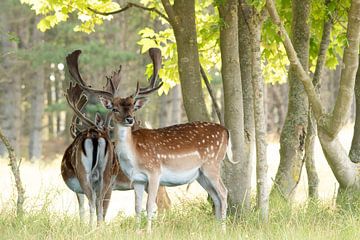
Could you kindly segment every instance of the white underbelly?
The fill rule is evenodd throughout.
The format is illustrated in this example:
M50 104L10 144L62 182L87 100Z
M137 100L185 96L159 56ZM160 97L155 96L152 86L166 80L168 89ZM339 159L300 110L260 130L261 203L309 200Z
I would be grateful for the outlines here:
M185 184L190 183L197 179L199 175L199 168L197 168L185 171L174 171L164 168L162 168L160 180L160 185L169 186L176 186Z

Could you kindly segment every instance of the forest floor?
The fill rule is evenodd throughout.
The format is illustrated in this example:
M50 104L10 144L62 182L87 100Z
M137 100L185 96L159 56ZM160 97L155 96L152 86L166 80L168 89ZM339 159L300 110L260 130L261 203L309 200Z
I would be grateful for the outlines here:
M85 226L80 225L77 219L77 203L75 194L66 187L60 173L61 154L58 154L53 161L42 161L38 163L23 162L21 166L21 173L26 191L26 198L25 207L27 214L25 218L21 220L16 219L12 213L15 198L14 185L7 159L0 159L0 179L2 190L0 196L0 238L14 234L21 237L21 231L28 231L30 240L40 238L53 239L55 235L51 235L46 229L38 230L40 235L36 238L31 229L26 230L27 223L32 221L36 224L37 218L39 218L39 227L53 228L53 232L70 231L71 235L63 238L86 238L89 229ZM322 153L319 142L316 142L316 166L320 180L319 193L322 200L321 206L317 206L309 214L305 201L307 197L307 187L306 174L304 170L295 195L296 204L287 210L282 206L272 210L269 225L264 226L260 224L256 213L249 214L249 220L241 219L242 238L256 239L261 238L277 239L277 237L289 239L299 239L308 238L314 234L323 239L338 235L334 228L337 224L346 229L344 237L348 236L347 227L351 230L349 236L360 236L360 214L352 215L347 219L349 213L340 213L333 209L334 203L334 198L338 185ZM211 212L211 207L206 204L206 193L197 183L193 183L187 191L186 186L167 188L170 197L174 207L171 211L157 219L156 225L161 233L158 238L171 238L171 232L179 228L179 238L188 238L181 231L189 232L190 239L212 239L225 238L220 232L216 232L217 226L208 227L217 223L205 212ZM101 228L102 235L107 236L112 229L120 228L127 229L127 223L133 229L134 199L133 191L126 191L122 192L116 191L112 196L107 217L108 229ZM268 148L269 178L269 183L272 184L279 162L279 144L275 142L269 142ZM352 137L352 126L348 126L340 134L340 139L346 149L349 149ZM130 232L126 231L121 235L115 235L117 239L127 237L136 238L136 235L129 236ZM307 223L301 224L301 218L306 218L310 214L312 218L306 221L314 221L314 225ZM311 228L321 228L321 224L329 230L311 232ZM214 233L209 235L202 235L201 230L205 228ZM275 235L267 236L267 232L273 228L277 228ZM67 228L67 224L77 227L80 232ZM253 232L255 226L265 229L257 233ZM321 215L323 211L326 216L329 215L329 219L322 219ZM171 215L175 218L171 220L173 225L167 225ZM237 230L232 231L230 227L230 234L239 234ZM254 168L253 185L255 191L255 170ZM197 226L205 221L209 226ZM184 224L177 219L179 213L180 219L185 220ZM91 232L92 238L100 235ZM65 230L57 229L61 224ZM353 225L357 231L351 232ZM169 232L165 226L173 229ZM238 227L238 222L232 224ZM338 219L333 223L331 219ZM299 215L300 219L293 217ZM195 222L191 223L192 217ZM298 211L290 210L294 208ZM198 216L204 218L200 220ZM300 229L296 228L298 224Z

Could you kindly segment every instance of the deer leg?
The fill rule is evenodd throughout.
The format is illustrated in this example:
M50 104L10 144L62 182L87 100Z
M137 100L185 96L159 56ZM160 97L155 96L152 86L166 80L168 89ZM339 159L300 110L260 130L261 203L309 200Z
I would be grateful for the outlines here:
M84 143L86 155L83 155L81 161L83 170L79 174L78 172L78 177L81 187L83 190L87 198L88 198L90 211L90 226L93 227L94 225L95 204L96 198L96 194L92 187L91 174L91 168L93 159L92 155L93 151L93 144L91 139L86 139Z
M91 171L96 172L96 176L98 177L93 184L93 189L96 189L96 203L97 221L98 225L102 223L104 218L103 207L103 201L108 188L109 188L110 182L110 176L105 176L104 170L105 170L107 162L107 156L105 156L106 142L104 138L99 138L98 141L98 149L96 159L97 165L94 167L96 168Z
M225 233L226 229L225 220L226 220L227 202L227 190L220 177L220 174L215 171L212 169L206 169L206 167L200 176L199 176L201 181L202 176L205 180L206 178L204 186L205 185L210 188L210 189L218 200L216 203L213 197L216 213L216 218L222 222L222 229ZM210 191L209 194L211 195Z
M111 197L112 193L112 189L110 186L108 190L105 194L105 196L103 202L103 220L105 220L106 215L109 204Z
M135 205L136 219L136 223L137 229L140 229L141 219L142 201L143 194L145 187L145 183L135 182L133 183L135 195Z
M157 175L153 176L149 176L148 186L148 190L147 209L147 233L151 233L152 229L152 220L155 214L156 206L156 199L158 191L160 181L160 177Z
M80 221L83 222L84 220L85 214L84 199L84 194L76 193L77 198L79 206L79 213Z
M215 207L215 214L217 219L220 219L221 217L221 202L218 194L215 190L213 186L210 182L208 178L201 172L197 180L201 186L205 189L212 199Z

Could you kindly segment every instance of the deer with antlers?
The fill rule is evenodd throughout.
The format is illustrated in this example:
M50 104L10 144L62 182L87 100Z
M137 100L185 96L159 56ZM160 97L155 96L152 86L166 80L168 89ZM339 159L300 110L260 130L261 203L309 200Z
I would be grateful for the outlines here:
M72 119L70 127L70 133L73 138L74 139L85 130L89 130L89 125L91 128L91 122L87 119L83 117L81 111L87 102L87 95L76 85L73 90L71 87L68 92L74 91L72 95L79 97L79 99L72 99L71 107L76 106L75 110L75 114ZM112 190L124 191L133 189L133 185L129 179L120 168L112 185ZM71 75L77 82L81 81L80 84L85 84L81 78L77 70L77 59L81 51L77 50L68 55L66 59L69 71ZM106 77L107 81L104 90L113 94L117 93L121 79L121 65L118 70L113 72L112 75ZM163 210L169 208L170 204L170 200L164 187L159 189L159 193L161 193L161 199L159 196L156 201L157 205ZM98 126L107 131L111 130L110 123L111 117L111 113L106 115L106 121L101 121L100 115L96 115ZM84 194L77 193L77 197L79 204L80 219L84 219ZM103 203L103 218L105 218L111 195L111 190L105 196ZM140 129L140 121L136 121L132 128L135 130ZM117 155L113 153L113 161L117 161ZM64 172L69 171L64 168ZM67 98L69 102L71 98ZM77 105L73 105L76 101ZM117 171L113 170L113 174ZM77 123L80 119L80 124ZM69 149L65 152L71 151Z
M79 73L76 59L75 64L72 69L78 77L78 82L82 89L97 95L105 107L112 111L115 128L115 151L120 163L121 168L125 174L132 182L135 192L135 209L138 220L140 218L142 195L146 187L148 191L147 206L147 231L151 233L151 225L155 209L155 201L159 185L170 186L176 186L190 183L195 180L208 192L215 204L215 213L218 220L225 220L227 207L227 190L221 179L220 173L221 163L227 153L231 162L231 145L228 130L219 124L204 122L195 122L176 125L158 129L140 129L132 132L131 127L135 124L134 115L145 103L147 95L159 89L163 83L156 84L158 73L161 66L161 53L159 49L151 48L149 52L154 68L149 87L140 88L138 83L134 94L124 98L117 97L109 91L95 90L86 86ZM223 221L223 230L226 226Z
M63 179L68 187L77 194L79 205L80 220L84 220L84 194L88 198L90 209L90 225L93 226L95 210L97 215L97 223L100 224L104 219L112 190L112 185L119 172L119 164L114 153L114 148L109 136L109 123L110 114L108 114L105 121L96 113L95 122L89 119L80 111L87 102L87 97L83 92L79 85L70 83L70 87L67 90L65 96L70 107L74 110L75 114L72 121L71 132L74 140L66 150L62 160L61 168L61 172ZM79 119L82 124L75 124Z

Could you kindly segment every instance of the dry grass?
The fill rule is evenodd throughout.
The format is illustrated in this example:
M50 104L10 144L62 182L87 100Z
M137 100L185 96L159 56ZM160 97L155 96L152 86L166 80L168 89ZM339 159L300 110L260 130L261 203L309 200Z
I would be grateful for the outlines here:
M318 142L316 146L317 159L316 164L320 179L320 196L324 203L307 205L305 201L307 197L307 186L305 170L295 194L296 206L272 205L269 224L263 225L259 220L256 212L251 212L238 221L234 222L229 219L228 226L228 235L222 235L211 214L211 209L206 202L206 194L197 183L193 183L187 192L186 187L168 188L169 194L175 206L171 211L158 217L156 221L155 232L151 238L164 239L268 239L353 239L360 236L359 217L359 212L339 211L332 208L333 204L332 199L336 191L337 183L323 155ZM15 195L12 176L6 159L0 159L0 180L2 189L0 197L0 239L13 239L17 238L34 239L88 239L103 238L120 239L127 238L136 239L146 236L134 234L134 195L132 191L120 192L114 192L107 217L106 226L102 226L92 233L86 225L79 224L77 213L77 204L75 196L63 183L60 173L60 167L61 155L57 155L52 161L44 161L33 164L24 160L21 168L21 172L26 191L26 199L25 203L26 213L22 219L16 218L13 211ZM268 147L269 177L269 184L275 175L279 161L279 145L271 142ZM340 137L346 148L349 148L352 135L352 131L350 127L341 132ZM252 183L255 187L255 178Z

